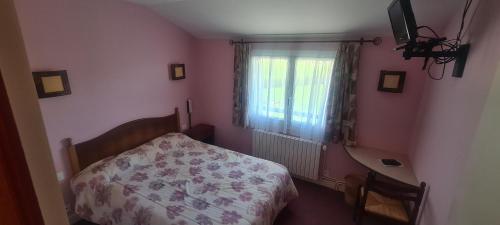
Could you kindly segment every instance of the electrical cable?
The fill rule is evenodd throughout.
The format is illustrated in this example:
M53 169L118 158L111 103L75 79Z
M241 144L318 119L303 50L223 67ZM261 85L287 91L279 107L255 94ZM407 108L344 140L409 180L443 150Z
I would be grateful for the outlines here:
M440 41L437 46L439 46L442 52L446 53L450 52L457 51L461 44L462 34L464 27L467 14L472 4L472 0L467 0L463 11L459 31L455 39ZM442 80L446 69L446 64L456 60L456 57L433 57L433 59L427 68L427 73L430 78L434 80ZM416 30L425 29L431 32L434 37L424 36L420 35L416 36L420 38L431 39L429 40L436 39L440 39L439 35L432 28L428 26L419 26ZM434 64L443 65L442 72L440 76L435 76L431 74L431 69Z

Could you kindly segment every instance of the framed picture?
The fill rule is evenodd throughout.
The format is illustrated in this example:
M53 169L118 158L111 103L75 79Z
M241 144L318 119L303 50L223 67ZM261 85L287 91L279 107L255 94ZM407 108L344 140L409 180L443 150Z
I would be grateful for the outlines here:
M172 64L171 67L171 78L172 80L176 80L185 79L185 65L183 64Z
M37 92L39 98L44 98L62 96L71 94L71 92L66 70L59 71L46 71L34 72L32 73L34 80Z
M379 80L378 89L379 91L395 93L402 93L405 81L406 72L402 71L381 71Z

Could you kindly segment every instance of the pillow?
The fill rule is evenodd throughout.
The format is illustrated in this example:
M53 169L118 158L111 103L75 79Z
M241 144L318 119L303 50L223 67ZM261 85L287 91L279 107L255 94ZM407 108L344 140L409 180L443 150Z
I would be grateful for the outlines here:
M76 176L71 181L78 179L81 182L90 182L93 178L93 182L109 182L140 167L151 166L158 162L163 161L169 154L177 152L174 150L192 145L195 146L193 140L187 136L181 133L167 133L133 149L124 152L116 156L111 156L92 164L83 170Z
M120 177L124 174L135 170L136 169L151 166L160 161L164 161L167 156L167 152L175 148L179 144L178 142L189 138L183 134L179 133L167 133L131 150L126 151L118 155L108 162L109 165L106 169L110 178L116 177Z

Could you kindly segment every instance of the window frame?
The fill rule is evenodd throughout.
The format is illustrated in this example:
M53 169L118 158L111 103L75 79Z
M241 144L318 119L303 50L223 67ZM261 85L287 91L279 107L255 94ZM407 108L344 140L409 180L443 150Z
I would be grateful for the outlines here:
M310 54L299 52L295 52L285 51L288 53L293 53L291 54L287 54L276 52L258 51L250 56L250 64L255 57L285 58L287 61L288 67L286 75L285 87L284 106L284 115L283 119L274 117L267 116L263 116L258 113L255 115L259 118L273 121L278 123L282 127L285 129L285 133L289 134L292 128L293 111L295 102L294 101L295 88L296 68L297 59L304 58L325 59L333 61L332 74L335 63L335 55L336 51L329 51L328 54L323 55L319 54ZM315 126L306 122L301 124L304 126ZM327 99L330 92L332 87L330 86L327 92ZM249 79L252 74L249 73ZM334 79L331 76L330 79Z

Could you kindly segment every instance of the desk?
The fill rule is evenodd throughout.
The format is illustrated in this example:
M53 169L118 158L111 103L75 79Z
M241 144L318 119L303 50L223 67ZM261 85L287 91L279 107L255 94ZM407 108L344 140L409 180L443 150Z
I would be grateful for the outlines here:
M372 148L362 147L352 147L344 146L344 148L349 155L356 161L363 165L369 169L377 173L395 180L403 183L418 187L419 183L414 173L407 156L406 155L388 152ZM384 166L380 160L386 158L396 159L401 162L403 166L397 167L392 167Z

